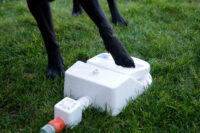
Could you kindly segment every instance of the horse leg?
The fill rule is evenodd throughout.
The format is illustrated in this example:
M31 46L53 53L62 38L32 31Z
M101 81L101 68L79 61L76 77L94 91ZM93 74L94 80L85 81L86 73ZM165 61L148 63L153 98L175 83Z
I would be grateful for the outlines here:
M135 67L134 61L132 59L125 48L121 42L118 38L113 29L111 25L107 19L103 10L100 5L98 0L79 0L80 3L83 8L89 16L97 26L99 30L99 32L104 42L105 47L108 52L110 52L116 64L119 65L126 67Z
M73 8L72 15L76 15L74 16L81 15L82 14L82 10L80 4L78 0L73 0Z
M109 7L111 14L112 18L112 22L115 24L120 23L118 24L123 24L123 25L127 26L127 23L126 22L121 15L117 7L117 5L116 0L107 0L108 2Z
M53 78L54 78L58 75L60 75L64 74L64 65L62 56L60 52L60 48L58 43L56 40L54 29L51 12L50 6L48 0L27 0L27 3L30 11L36 20L41 33L43 38L48 56L48 61L47 76Z

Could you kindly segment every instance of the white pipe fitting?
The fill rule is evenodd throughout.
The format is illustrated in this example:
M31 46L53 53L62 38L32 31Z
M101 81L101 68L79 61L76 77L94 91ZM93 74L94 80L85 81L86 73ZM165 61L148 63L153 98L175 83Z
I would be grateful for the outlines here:
M54 118L59 117L64 120L66 126L71 127L71 128L75 126L80 122L81 122L82 118L82 111L86 109L91 103L91 99L89 97L85 96L86 97L82 97L78 100L75 100L68 97L65 98L58 103L54 106Z

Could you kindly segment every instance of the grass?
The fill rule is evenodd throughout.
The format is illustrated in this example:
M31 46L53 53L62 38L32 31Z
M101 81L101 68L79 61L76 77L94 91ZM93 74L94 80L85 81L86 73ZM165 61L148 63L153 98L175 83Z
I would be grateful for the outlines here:
M130 102L120 115L116 117L112 117L105 113L91 108L86 110L83 115L83 121L73 129L67 129L63 132L112 132L110 133L131 132L200 132L200 5L198 0L118 0L118 4L123 17L128 21L129 27L117 26L113 26L117 34L128 50L131 55L148 61L151 65L151 73L153 77L153 84L145 93L136 100ZM38 132L41 127L53 118L53 105L63 98L63 78L58 78L52 81L46 78L45 73L47 62L46 53L43 42L35 21L28 11L26 4L24 0L0 0L0 102L0 132L5 133L15 132L34 133ZM95 26L85 13L80 17L71 17L72 1L57 0L51 4L53 11L54 21L57 39L60 44L64 59L66 69L78 60L85 60L97 54L105 51L102 41ZM103 6L110 21L111 19L106 0L100 0Z

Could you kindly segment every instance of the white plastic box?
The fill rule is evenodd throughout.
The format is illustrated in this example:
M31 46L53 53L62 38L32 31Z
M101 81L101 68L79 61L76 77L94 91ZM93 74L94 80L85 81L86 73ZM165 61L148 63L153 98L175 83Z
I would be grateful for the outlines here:
M65 96L71 97L75 99L78 99L86 96L90 98L91 106L99 108L103 110L108 109L106 110L114 116L118 115L121 111L127 104L130 99L134 99L143 93L146 87L152 83L152 79L150 73L150 65L146 62L137 58L132 57L134 61L137 68L126 68L119 66L115 65L114 61L111 55L107 53L103 53L94 57L90 59L85 63L78 61L65 72L64 95Z

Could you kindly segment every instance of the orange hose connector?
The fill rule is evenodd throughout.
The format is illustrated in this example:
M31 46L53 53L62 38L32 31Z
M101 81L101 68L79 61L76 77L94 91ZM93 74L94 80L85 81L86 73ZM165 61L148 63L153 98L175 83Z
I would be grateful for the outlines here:
M60 117L56 117L53 121L52 119L48 124L50 124L56 129L56 133L58 133L62 131L65 127L65 123L64 122Z

